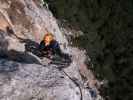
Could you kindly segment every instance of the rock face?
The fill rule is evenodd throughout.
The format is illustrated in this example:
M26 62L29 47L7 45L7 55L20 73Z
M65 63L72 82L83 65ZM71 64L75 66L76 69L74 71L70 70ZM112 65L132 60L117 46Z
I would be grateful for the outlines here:
M46 8L42 7L40 2L36 0L0 0L0 57L0 100L89 100L101 98L97 93L97 97L91 96L89 89L85 88L83 78L82 80L81 73L85 77L90 81L94 78L93 74L88 71L84 62L86 57L84 51L80 51L79 49L70 47L69 46L67 50L61 46L62 50L72 55L72 63L67 66L61 70L59 68L61 64L50 64L49 62L50 60L45 58L42 60L33 54L26 51L25 45L29 42L34 43L38 43L43 37L44 33L48 32L52 32L55 36L58 41L63 44L67 44L67 40L61 32L57 24L55 19L50 11Z
M36 40L37 42L41 40L43 37L44 33L49 32L55 33L54 34L57 40L61 43L62 43L66 42L65 38L64 38L59 29L55 19L52 15L52 13L48 11L48 9L43 8L40 3L41 2L36 3L35 1L31 0L27 1L21 0L11 0L7 1L1 0L0 2L2 6L0 8L2 24L1 27L3 29L8 26L11 26L9 27L13 28L14 32L17 33L17 37L18 36L30 39ZM2 20L5 19L4 21Z
M22 64L11 61L6 61L8 60L1 59L0 62L0 89L0 96L1 100L80 100L80 94L78 89L73 82L70 81L68 77L67 77L54 66L44 66L33 64Z

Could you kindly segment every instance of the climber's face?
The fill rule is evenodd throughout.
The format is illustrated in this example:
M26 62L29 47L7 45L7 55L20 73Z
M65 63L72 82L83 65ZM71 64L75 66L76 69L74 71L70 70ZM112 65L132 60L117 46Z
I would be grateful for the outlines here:
M49 44L52 40L52 36L46 36L44 40L46 44Z

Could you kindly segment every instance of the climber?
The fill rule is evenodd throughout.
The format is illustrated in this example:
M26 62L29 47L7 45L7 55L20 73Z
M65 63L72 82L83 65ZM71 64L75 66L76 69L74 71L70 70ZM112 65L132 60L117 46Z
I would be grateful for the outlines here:
M62 52L60 48L59 44L54 38L54 37L52 33L48 33L46 35L45 33L43 40L40 42L39 49L41 53L42 51L42 55L49 57L51 57L51 55L59 54L57 55L62 56Z
M49 58L51 58L56 55L56 58L55 58L57 61L57 55L58 57L59 58L64 59L66 63L67 60L70 64L71 60L71 56L69 54L63 53L58 42L56 41L53 34L51 33L47 33L46 35L45 33L43 40L41 41L39 47L39 51L43 54L41 55Z

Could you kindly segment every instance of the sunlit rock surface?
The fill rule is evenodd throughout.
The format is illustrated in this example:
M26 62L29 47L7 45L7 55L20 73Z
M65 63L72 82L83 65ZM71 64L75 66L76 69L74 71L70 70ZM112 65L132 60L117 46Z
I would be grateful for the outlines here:
M42 100L80 100L80 94L78 88L61 72L53 66L43 66L35 64L22 64L11 61L6 61L8 60L1 59L0 62L0 94L1 92L0 96L1 100Z

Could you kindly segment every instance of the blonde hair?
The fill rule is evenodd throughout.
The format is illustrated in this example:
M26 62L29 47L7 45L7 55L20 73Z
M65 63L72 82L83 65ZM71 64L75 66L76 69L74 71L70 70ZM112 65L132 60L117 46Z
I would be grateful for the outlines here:
M49 40L50 43L53 39L54 41L54 35L51 33L46 33L44 36L43 41L44 39L44 43L47 36L48 37L49 37L50 42Z

